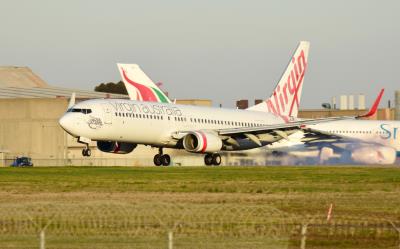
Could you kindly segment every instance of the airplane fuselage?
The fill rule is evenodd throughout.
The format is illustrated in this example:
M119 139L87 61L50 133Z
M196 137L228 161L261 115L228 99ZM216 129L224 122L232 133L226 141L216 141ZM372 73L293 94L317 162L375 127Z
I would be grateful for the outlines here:
M98 99L80 102L72 107L60 120L61 126L70 134L76 137L83 137L88 138L94 141L114 141L157 146L158 147L177 147L177 139L173 137L175 133L180 132L202 130L214 130L229 128L254 127L265 125L278 124L286 122L280 116L270 113L263 112L221 108L184 105L126 100L120 99ZM242 143L240 149L249 149L259 147L255 144L251 142L249 143Z
M342 137L356 139L365 142L375 143L395 148L398 153L400 150L400 121L380 120L340 120L342 121L337 121L321 123L313 125L309 125L309 127L316 130L325 132L329 134L341 136Z

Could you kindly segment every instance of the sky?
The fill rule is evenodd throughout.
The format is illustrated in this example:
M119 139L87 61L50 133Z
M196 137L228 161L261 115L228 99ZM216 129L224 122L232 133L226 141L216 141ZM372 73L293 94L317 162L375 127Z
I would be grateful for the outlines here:
M381 106L386 106L389 99L393 102L395 90L400 90L399 70L400 66L400 53L398 47L400 43L400 1L348 0L323 1L317 0L290 1L286 0L272 1L242 0L205 0L199 1L183 0L153 1L115 0L111 1L99 0L0 0L0 65L28 66L51 85L70 88L92 89L101 82L116 82L121 79L115 63L137 63L156 82L163 82L163 89L169 92L170 96L177 99L198 98L212 99L214 104L232 108L238 99L266 99L271 94L299 41L306 40L311 42L308 70L305 77L301 108L319 108L323 102L329 102L334 95L365 93L367 100L367 106L371 104L381 88L386 90Z

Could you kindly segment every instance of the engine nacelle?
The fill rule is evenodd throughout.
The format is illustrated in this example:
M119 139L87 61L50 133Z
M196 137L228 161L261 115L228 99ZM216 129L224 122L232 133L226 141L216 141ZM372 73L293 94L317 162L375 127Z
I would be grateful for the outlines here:
M354 162L364 164L392 164L395 162L396 158L396 151L394 148L383 146L375 145L371 145L373 146L364 146L357 148L354 149L351 153L351 158Z
M217 152L221 150L223 144L221 139L216 135L212 133L202 131L198 131L196 132L189 132L183 139L183 145L184 149L190 152L197 153L208 153Z
M97 141L97 146L100 151L108 153L125 154L127 154L131 152L136 148L137 144L121 142L109 141Z

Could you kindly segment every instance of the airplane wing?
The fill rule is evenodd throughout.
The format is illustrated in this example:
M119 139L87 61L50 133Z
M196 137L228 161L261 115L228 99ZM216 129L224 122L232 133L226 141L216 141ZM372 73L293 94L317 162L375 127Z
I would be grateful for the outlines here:
M247 138L260 146L264 143L270 143L278 141L282 139L288 139L288 136L302 129L306 128L306 125L317 124L317 123L351 119L355 119L355 117L333 117L329 118L309 119L292 122L279 124L267 125L256 127L243 127L235 128L221 129L216 131L219 136L223 138L229 143L229 141L233 142L233 145L235 145L234 141L230 139L241 138Z
M340 140L349 140L356 141L356 139L349 139L336 134L330 134L323 131L320 131L308 126L309 125L342 120L352 120L374 116L377 111L378 106L383 94L384 90L383 88L379 94L372 107L367 113L359 116L349 116L333 117L313 119L308 119L298 120L290 122L252 127L243 127L209 130L207 131L219 136L223 142L235 146L239 146L237 139L247 139L260 146L273 143L283 139L288 139L288 136L300 130L304 131L309 142L314 140L319 141L326 139L331 141ZM172 136L176 139L180 139L192 131L179 131Z
M288 139L288 136L293 133L303 129L307 124L318 124L316 123L335 121L340 120L353 119L356 117L332 117L328 118L310 119L297 121L286 123L267 125L255 127L243 127L222 129L210 130L205 130L205 132L211 132L217 136L223 141L234 146L238 146L237 139L241 139L246 138L261 146L275 142L282 139ZM173 134L173 138L179 140L192 131L180 131Z

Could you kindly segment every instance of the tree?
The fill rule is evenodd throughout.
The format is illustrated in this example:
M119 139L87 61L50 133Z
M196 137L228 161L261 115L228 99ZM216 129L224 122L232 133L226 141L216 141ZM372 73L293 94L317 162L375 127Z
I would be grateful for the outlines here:
M121 81L120 81L117 83L112 82L106 83L102 83L97 86L96 86L94 90L98 92L112 93L119 94L128 94L125 86L123 82Z

